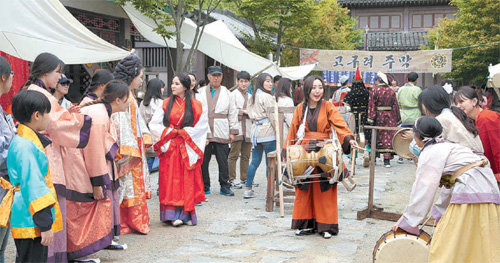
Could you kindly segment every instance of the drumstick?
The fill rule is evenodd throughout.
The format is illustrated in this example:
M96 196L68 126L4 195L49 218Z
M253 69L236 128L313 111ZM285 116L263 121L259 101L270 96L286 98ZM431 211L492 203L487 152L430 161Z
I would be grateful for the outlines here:
M275 123L276 123L275 127L276 135L276 148L277 164L278 170L277 168L278 176L278 187L280 206L280 217L284 217L284 203L282 177L281 155L280 125L279 118L279 110L277 101L276 100L274 107Z
M355 148L353 148L351 154L351 174L352 172L351 176L354 176L355 175L355 171L356 155L357 153Z

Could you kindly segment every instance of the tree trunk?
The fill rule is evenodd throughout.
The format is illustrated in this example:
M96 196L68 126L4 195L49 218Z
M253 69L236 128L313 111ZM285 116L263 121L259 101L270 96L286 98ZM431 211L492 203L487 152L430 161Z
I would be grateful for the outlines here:
M279 23L277 39L277 46L275 55L276 61L278 66L280 66L281 47L282 38L282 34L283 30L282 21L279 22Z

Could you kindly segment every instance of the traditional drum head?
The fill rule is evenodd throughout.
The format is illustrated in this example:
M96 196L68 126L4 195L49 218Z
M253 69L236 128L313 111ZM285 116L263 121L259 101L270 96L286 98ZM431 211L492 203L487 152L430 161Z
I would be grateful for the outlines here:
M395 232L391 230L382 235L382 236L377 242L374 248L373 255L373 262L381 263L390 262L419 263L428 262L428 258L430 245L431 236L423 230L419 236L410 234L401 230Z
M397 155L403 158L414 158L415 156L414 154L410 152L409 148L409 144L410 146L412 140L410 139L403 139L402 135L407 131L411 131L411 128L403 128L398 131L394 136L392 142L393 148Z
M342 167L338 166L342 163L342 150L340 144L330 140L309 140L309 144L292 145L288 145L286 151L287 155L286 160L286 165L290 182L294 185L298 183L303 183L304 179L321 178L330 180L333 174L339 175L338 170L342 171ZM319 167L325 173L311 172L306 172L309 167L315 168Z

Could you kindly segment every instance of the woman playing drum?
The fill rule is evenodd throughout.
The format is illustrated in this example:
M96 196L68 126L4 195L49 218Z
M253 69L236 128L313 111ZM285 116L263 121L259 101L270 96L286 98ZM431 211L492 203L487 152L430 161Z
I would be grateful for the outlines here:
M286 153L286 145L293 144L299 139L303 139L302 144L308 144L311 139L329 139L333 128L342 144L343 153L350 153L351 147L357 145L352 133L341 115L332 103L323 100L324 88L322 79L318 76L310 76L305 80L304 89L304 102L298 105L295 111L284 148ZM338 233L337 184L329 184L329 182L319 182L310 184L299 184L296 188L296 196L292 220L292 229L296 229L296 235L308 234L318 232L325 238L329 238ZM306 116L305 127L305 133L303 138L299 138L300 132L298 133L299 127L303 121L304 116Z
M462 174L454 185L450 185L450 191L441 191L439 198L432 208L431 215L438 223L430 245L429 262L500 262L500 204L500 193L494 175L489 167L482 167L485 163L479 155L474 154L470 148L457 144L444 141L441 136L443 129L439 121L435 117L425 116L417 120L414 129L414 137L419 148L422 148L419 159L415 182L410 197L410 202L402 216L393 228L394 231L400 228L412 234L419 235L418 226L424 219L434 200L434 196L439 188L442 175L455 174L459 169Z

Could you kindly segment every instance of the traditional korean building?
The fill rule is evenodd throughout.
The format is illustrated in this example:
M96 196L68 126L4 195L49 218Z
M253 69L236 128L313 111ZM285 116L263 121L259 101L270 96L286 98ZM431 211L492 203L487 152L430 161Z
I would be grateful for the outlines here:
M421 45L427 45L426 37L428 30L437 26L440 20L445 17L452 19L457 11L457 8L449 5L450 0L338 0L339 4L350 9L350 15L358 21L357 28L365 30L365 38L364 49L371 51L406 51L419 50ZM425 74L420 74L418 85L422 87L428 87L441 83L441 78L437 73L434 77L430 72ZM397 73L395 74L388 74L398 81L398 85L403 85L406 81L407 74Z

